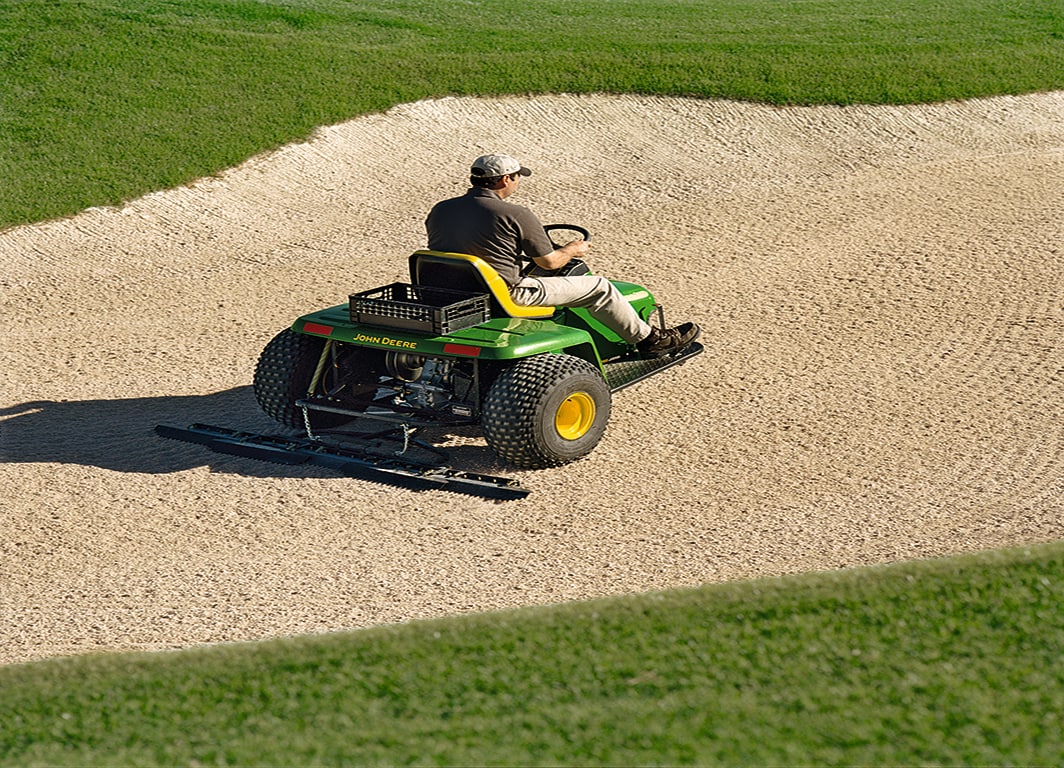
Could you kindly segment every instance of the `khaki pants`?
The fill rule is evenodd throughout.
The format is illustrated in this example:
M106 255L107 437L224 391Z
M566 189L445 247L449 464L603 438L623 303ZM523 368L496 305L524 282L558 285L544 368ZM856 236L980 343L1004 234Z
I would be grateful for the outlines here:
M579 276L546 277L538 278L526 277L509 290L516 304L528 306L546 306L579 307L587 309L590 315L631 344L636 344L651 333L651 326L641 319L631 305L609 280L600 276L583 275Z

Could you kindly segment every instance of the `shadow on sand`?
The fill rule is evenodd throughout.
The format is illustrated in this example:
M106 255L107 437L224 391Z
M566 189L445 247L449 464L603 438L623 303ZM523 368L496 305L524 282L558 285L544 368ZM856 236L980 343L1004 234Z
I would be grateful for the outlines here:
M322 474L322 470L303 465L289 466L215 454L206 447L164 439L153 432L158 423L185 427L194 423L217 425L236 430L276 435L295 436L299 434L270 420L259 409L249 385L207 395L80 401L35 401L0 409L0 461L8 463L56 463L92 466L122 472L160 474L208 466L214 471L261 477L303 477ZM446 447L449 465L480 473L497 466L488 448L476 444ZM421 432L417 437L430 443L445 442L450 430L434 429Z

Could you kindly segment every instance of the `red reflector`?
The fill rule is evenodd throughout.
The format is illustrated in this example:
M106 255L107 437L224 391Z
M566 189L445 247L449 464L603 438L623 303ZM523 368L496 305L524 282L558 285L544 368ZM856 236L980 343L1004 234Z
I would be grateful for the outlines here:
M478 357L481 351L481 347L462 345L451 343L446 343L443 348L444 353L467 356Z
M309 333L326 336L330 336L334 329L330 326L309 322L304 324L303 328L304 332Z

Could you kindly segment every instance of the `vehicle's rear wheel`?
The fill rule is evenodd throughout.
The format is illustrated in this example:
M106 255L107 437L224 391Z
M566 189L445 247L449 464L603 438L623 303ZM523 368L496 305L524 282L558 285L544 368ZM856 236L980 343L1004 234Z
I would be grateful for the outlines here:
M296 401L305 398L325 345L325 339L294 332L288 328L273 338L264 349L260 356L254 373L253 388L258 403L266 414L280 423L300 430L305 426L302 408L296 405ZM315 427L326 428L349 422L350 417L337 414L313 412L313 423Z
M502 459L519 467L542 468L562 465L585 456L592 451L601 439L609 419L611 402L609 387L598 370L586 360L565 354L545 354L521 360L501 372L487 393L482 414L482 424L488 445Z

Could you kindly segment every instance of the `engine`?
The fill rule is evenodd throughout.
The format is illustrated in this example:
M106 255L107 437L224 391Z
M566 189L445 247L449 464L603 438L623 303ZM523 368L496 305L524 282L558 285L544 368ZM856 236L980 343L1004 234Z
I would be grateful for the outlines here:
M389 379L382 380L381 386L396 392L392 397L393 404L462 418L473 417L478 407L476 371L472 362L445 358L426 357L403 352L386 352L385 357L385 366Z

